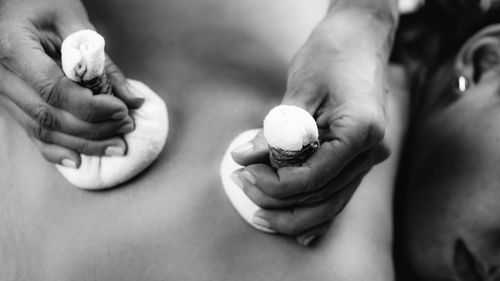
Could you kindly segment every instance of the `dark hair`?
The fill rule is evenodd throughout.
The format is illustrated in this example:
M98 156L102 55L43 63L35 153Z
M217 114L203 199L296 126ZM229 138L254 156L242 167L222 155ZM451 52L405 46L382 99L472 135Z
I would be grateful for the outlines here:
M407 72L411 95L411 102L410 123L404 143L402 156L400 160L395 197L395 210L402 210L407 201L404 195L406 187L412 171L412 157L419 157L413 153L413 148L418 145L416 136L421 122L427 116L424 107L428 95L425 88L432 85L427 85L438 71L446 71L448 66L453 63L457 53L466 41L477 32L487 26L500 22L500 6L497 1L487 10L482 9L480 0L426 0L426 4L418 12L401 17L394 44L391 60L404 65ZM401 225L405 218L402 212L394 212L396 228L394 253L395 257L397 280L421 280L414 276L403 246L404 229Z
M415 61L441 63L456 53L462 44L477 31L486 26L496 22L500 22L500 9L495 5L486 11L482 10L478 0L427 0L425 5L416 13L407 15L401 17L399 26L396 36L393 58L403 62Z
M416 138L421 121L426 118L425 104L428 97L427 87L433 85L428 85L437 72L444 69L453 62L458 52L465 42L474 34L486 26L500 22L500 8L498 4L492 5L490 9L485 12L481 7L480 0L426 0L426 3L418 12L401 17L399 26L396 35L391 60L404 66L406 70L411 94L410 99L410 122L404 142L402 156L400 160L395 197L395 210L402 210L403 206L407 203L404 194L412 168L412 158L417 156L413 154L413 148L417 145ZM403 245L404 230L400 224L405 218L402 212L395 212L395 244L394 251L397 280L417 280L407 259Z
M391 60L404 65L407 71L412 100L412 116L414 117L420 107L422 90L430 80L442 66L454 59L463 44L475 33L486 26L500 22L500 6L498 0L490 0L491 6L485 11L481 4L482 0L427 0L423 7L415 13L407 15L401 17L399 26L396 35Z

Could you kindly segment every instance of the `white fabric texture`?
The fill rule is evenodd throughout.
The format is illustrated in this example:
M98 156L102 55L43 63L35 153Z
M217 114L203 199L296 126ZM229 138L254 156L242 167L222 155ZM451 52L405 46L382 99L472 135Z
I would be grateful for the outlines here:
M95 31L89 30L81 30L70 35L64 40L61 46L61 58L63 71L67 77L74 81L78 82L90 80L95 77L102 75L104 71L105 55L104 49L105 45L105 41L103 37Z
M299 151L303 149L303 147L317 141L319 136L317 125L313 117L305 110L296 106L284 105L280 105L273 108L266 116L263 123L264 136L269 145L273 147L289 151Z
M123 136L128 148L125 156L104 157L81 155L81 166L77 169L56 165L61 174L72 184L82 189L98 189L111 188L132 178L149 166L159 155L165 144L168 132L168 120L167 107L161 98L143 83L133 80L128 80L131 87L142 94L145 98L144 104L139 108L130 112L135 124L135 130ZM83 79L88 80L103 73L105 55L104 54L104 39L96 32L84 30L68 36L62 45L62 58L63 70L70 79L79 82ZM87 69L83 76L78 71L82 69Z
M240 146L252 140L256 136L260 129L252 129L244 132L237 136L231 143L226 151L221 164L220 170L220 174L225 192L234 207L241 217L248 223L257 229L264 232L275 233L268 229L252 223L253 216L260 208L248 198L241 188L231 179L231 174L235 171L243 167L234 161L231 155L231 151Z

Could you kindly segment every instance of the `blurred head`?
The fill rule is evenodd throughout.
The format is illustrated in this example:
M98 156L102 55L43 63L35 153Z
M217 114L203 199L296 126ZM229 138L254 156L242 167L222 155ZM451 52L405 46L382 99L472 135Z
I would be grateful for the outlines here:
M434 54L417 67L410 66L413 78L414 100L413 117L403 170L399 187L403 195L399 198L398 218L400 241L399 245L407 261L409 270L421 280L500 280L500 24L493 22L469 25L470 29L464 27L461 35L456 35L455 46L435 41L431 48L435 48ZM469 79L468 89L462 93L457 89L457 79L461 74Z

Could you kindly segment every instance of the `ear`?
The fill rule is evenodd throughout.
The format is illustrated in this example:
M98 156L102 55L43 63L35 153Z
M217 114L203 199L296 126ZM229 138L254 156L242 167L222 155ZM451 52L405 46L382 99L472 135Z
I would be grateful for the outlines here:
M455 67L457 72L469 78L469 80L475 83L479 82L485 74L495 72L500 74L500 24L495 25L483 29L477 33L466 42L459 52L457 58Z

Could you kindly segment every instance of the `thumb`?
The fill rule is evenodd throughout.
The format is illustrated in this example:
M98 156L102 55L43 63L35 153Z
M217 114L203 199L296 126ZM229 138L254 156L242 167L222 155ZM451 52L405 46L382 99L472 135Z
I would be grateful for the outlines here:
M231 153L234 161L243 166L258 163L269 163L269 148L267 142L264 137L263 130L260 130L256 136L251 141L240 146L234 149Z

